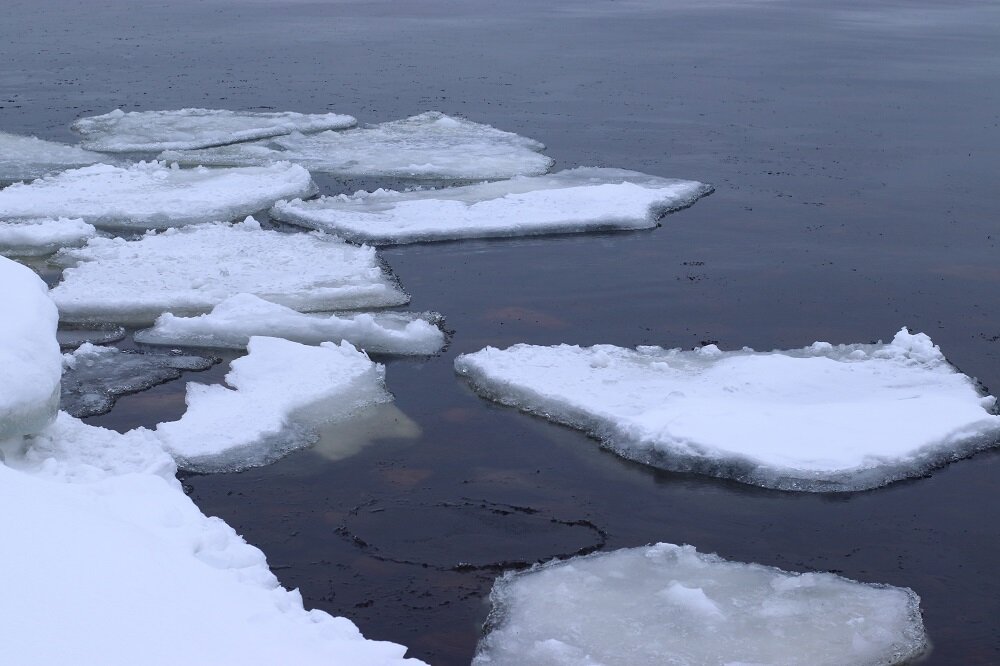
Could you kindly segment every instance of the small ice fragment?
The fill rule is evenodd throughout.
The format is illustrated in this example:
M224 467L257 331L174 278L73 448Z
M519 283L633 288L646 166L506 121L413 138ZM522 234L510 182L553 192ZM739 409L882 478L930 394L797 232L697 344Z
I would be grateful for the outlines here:
M21 136L0 131L0 183L30 180L68 169L81 167L97 163L105 159L102 155L85 150L78 147L44 140L29 136Z
M97 345L106 345L122 340L127 336L124 327L111 325L95 325L91 327L72 327L60 328L57 332L57 339L62 350L68 350L75 349L86 343Z
M0 222L0 255L9 256L42 256L51 254L65 247L78 247L97 235L96 228L80 219L57 218L59 219L36 219L19 222Z

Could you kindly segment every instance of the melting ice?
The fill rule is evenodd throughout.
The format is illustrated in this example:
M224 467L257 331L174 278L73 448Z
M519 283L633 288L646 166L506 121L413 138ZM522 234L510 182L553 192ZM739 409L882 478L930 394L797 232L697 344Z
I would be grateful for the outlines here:
M96 228L80 219L57 218L59 219L37 219L18 222L0 222L0 254L7 256L42 256L53 253L62 248L82 245L97 234Z
M94 164L105 159L102 155L73 146L44 140L29 136L21 136L0 131L0 183L35 179L53 173L65 170Z

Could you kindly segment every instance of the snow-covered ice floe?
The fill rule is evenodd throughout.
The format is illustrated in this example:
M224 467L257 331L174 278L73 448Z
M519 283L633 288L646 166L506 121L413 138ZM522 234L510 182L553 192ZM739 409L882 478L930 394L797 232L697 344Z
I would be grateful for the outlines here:
M102 155L73 146L44 140L33 137L0 132L0 183L35 179L55 172L94 164L106 159Z
M874 488L902 478L921 475L934 467L996 445L1000 437L1000 416L995 415L995 397L982 395L974 380L954 369L926 334L910 334L904 327L889 344L832 345L820 342L799 350L764 352L749 350L722 352L714 344L692 351L644 346L634 350L605 345L590 347L516 345L506 350L490 348L456 358L455 367L484 396L585 430L623 457L671 470L697 472L777 489L809 491L847 491Z
M311 171L346 176L376 176L414 179L477 180L508 178L519 175L538 175L546 172L554 161L539 153L545 146L532 139L484 125L434 112L427 112L420 115L367 127L337 132L331 131L308 135L294 134L265 141L191 151L165 151L159 158L191 165L257 165L286 160L302 165Z
M615 551L548 563L520 573L507 573L497 581L491 594L493 608L488 624L490 631L480 643L472 666L635 666L731 664L785 666L883 666L906 663L924 653L928 646L919 609L919 598L908 588L859 583L828 573L792 573L766 566L729 561L696 551L693 547L662 543L651 546Z
M80 246L97 235L96 228L80 219L57 218L59 219L37 219L18 222L0 222L0 255L11 256L41 256L53 253L63 248Z
M83 148L104 152L153 152L204 148L272 137L297 132L306 133L350 128L357 123L353 116L330 113L324 114L306 114L294 112L256 112L188 108L176 110L127 112L117 109L106 114L78 119L70 127L82 137Z
M279 201L271 210L271 217L302 226L329 231L353 241L377 244L392 244L485 237L502 237L558 233L631 229L655 227L664 214L690 205L711 191L711 187L700 182L662 178L620 169L582 167L552 174L433 190L359 192L353 195L330 196L308 201Z
M216 169L182 169L159 162L143 162L126 167L100 164L64 172L28 183L18 183L0 190L0 220L67 217L80 218L89 224L117 229L155 229L213 221L230 221L272 206L275 201L292 197L307 197L315 193L316 187L307 171L299 166L286 163L277 163L265 166Z
M239 224L207 224L149 233L138 240L95 238L82 248L63 250L53 260L67 267L61 283L50 291L64 321L150 324L164 311L183 316L205 313L230 296L245 292L302 311L327 311L404 305L409 299L380 265L373 248L355 246L321 233L291 234L261 229L256 221L250 218Z
M152 328L136 332L133 337L137 342L161 345L244 349L252 336L278 337L306 344L346 341L368 352L407 355L430 355L440 351L445 341L444 332L434 323L441 318L431 313L411 313L389 312L329 314L305 314L250 294L238 294L219 303L210 313L192 317L179 317L167 312L159 317Z

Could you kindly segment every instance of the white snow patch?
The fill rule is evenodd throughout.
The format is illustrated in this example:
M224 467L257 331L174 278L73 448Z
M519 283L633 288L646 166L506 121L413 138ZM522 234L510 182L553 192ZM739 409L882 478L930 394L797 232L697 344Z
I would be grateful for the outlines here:
M103 161L104 156L73 146L44 140L33 137L0 132L0 182L8 182L30 180L67 169L90 165Z
M96 228L80 219L57 218L59 219L37 219L18 222L0 222L0 254L8 256L41 256L53 253L62 248L79 246L97 235Z

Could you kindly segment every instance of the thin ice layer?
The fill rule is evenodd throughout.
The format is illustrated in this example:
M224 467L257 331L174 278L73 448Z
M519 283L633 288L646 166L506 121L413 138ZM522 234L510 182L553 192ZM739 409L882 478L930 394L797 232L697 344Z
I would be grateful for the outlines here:
M158 318L152 328L136 332L134 337L137 342L151 344L244 349L252 336L278 337L305 344L346 341L368 352L407 355L427 355L437 353L444 346L444 334L434 322L440 318L430 313L421 314L390 312L343 314L305 314L249 294L238 294L219 303L210 313L192 317L179 317L167 312Z
M255 337L248 342L248 355L232 361L226 380L229 387L189 383L186 396L187 410L181 420L158 424L156 434L181 467L196 471L230 471L267 464L298 448L311 444L317 437L311 426L342 419L369 405L390 401L393 397L384 389L384 369L346 342L339 345L327 342L315 347L275 338Z
M711 191L711 187L700 182L661 178L627 170L602 168L577 168L558 173L435 190L361 192L306 201L298 200L277 202L271 212L272 217L303 226L333 232L352 241L387 244L483 237L496 237L654 227L665 213L688 206Z
M0 222L0 254L7 256L42 256L53 253L62 248L79 246L97 235L96 228L80 219L57 218L59 219L38 219L19 222Z
M0 132L0 183L30 180L68 169L82 167L100 162L106 158L102 155L85 150L78 147L44 140L33 137Z
M245 292L302 311L325 311L402 305L409 300L380 265L373 248L354 246L322 233L290 234L264 230L251 217L239 224L206 224L148 234L136 241L97 238L81 249L62 251L55 260L67 266L61 283L50 292L65 321L107 321L148 325L166 311L182 316L205 313L229 297Z
M323 114L305 114L293 112L256 112L188 108L179 110L124 112L120 109L101 115L78 119L70 127L82 137L82 147L95 151L110 152L152 152L203 148L266 138L296 132L305 133L349 128L356 124L356 119L351 116L331 113Z
M192 165L260 165L285 160L304 166L311 171L346 176L365 176L454 180L484 180L545 173L554 161L538 152L544 149L544 145L532 139L484 125L434 112L428 112L408 118L341 132L324 132L310 135L294 134L265 141L192 151L166 151L160 158Z
M712 345L693 351L644 346L634 350L605 345L592 347L516 345L506 350L490 348L456 359L456 368L485 396L587 431L623 457L671 470L698 472L778 489L812 491L844 491L874 488L905 477L917 476L934 467L996 445L1000 436L1000 417L993 414L995 398L981 395L974 381L951 366L926 334L910 334L904 327L889 344L832 345L819 342L805 349L756 353L749 349L724 353Z
M497 581L490 596L494 606L488 624L490 632L480 643L473 666L628 666L752 664L775 666L883 666L906 663L928 649L916 594L907 588L859 583L829 573L792 573L766 566L729 561L697 552L693 547L661 544L551 562L522 573L507 573Z
M8 220L59 217L82 218L85 222L101 227L147 230L206 222L234 220L270 207L277 199L311 196L317 190L308 172L300 166L280 162L261 167L217 169L181 169L157 162L142 162L125 168L102 164L68 171L27 184L17 183L0 191L0 219Z

